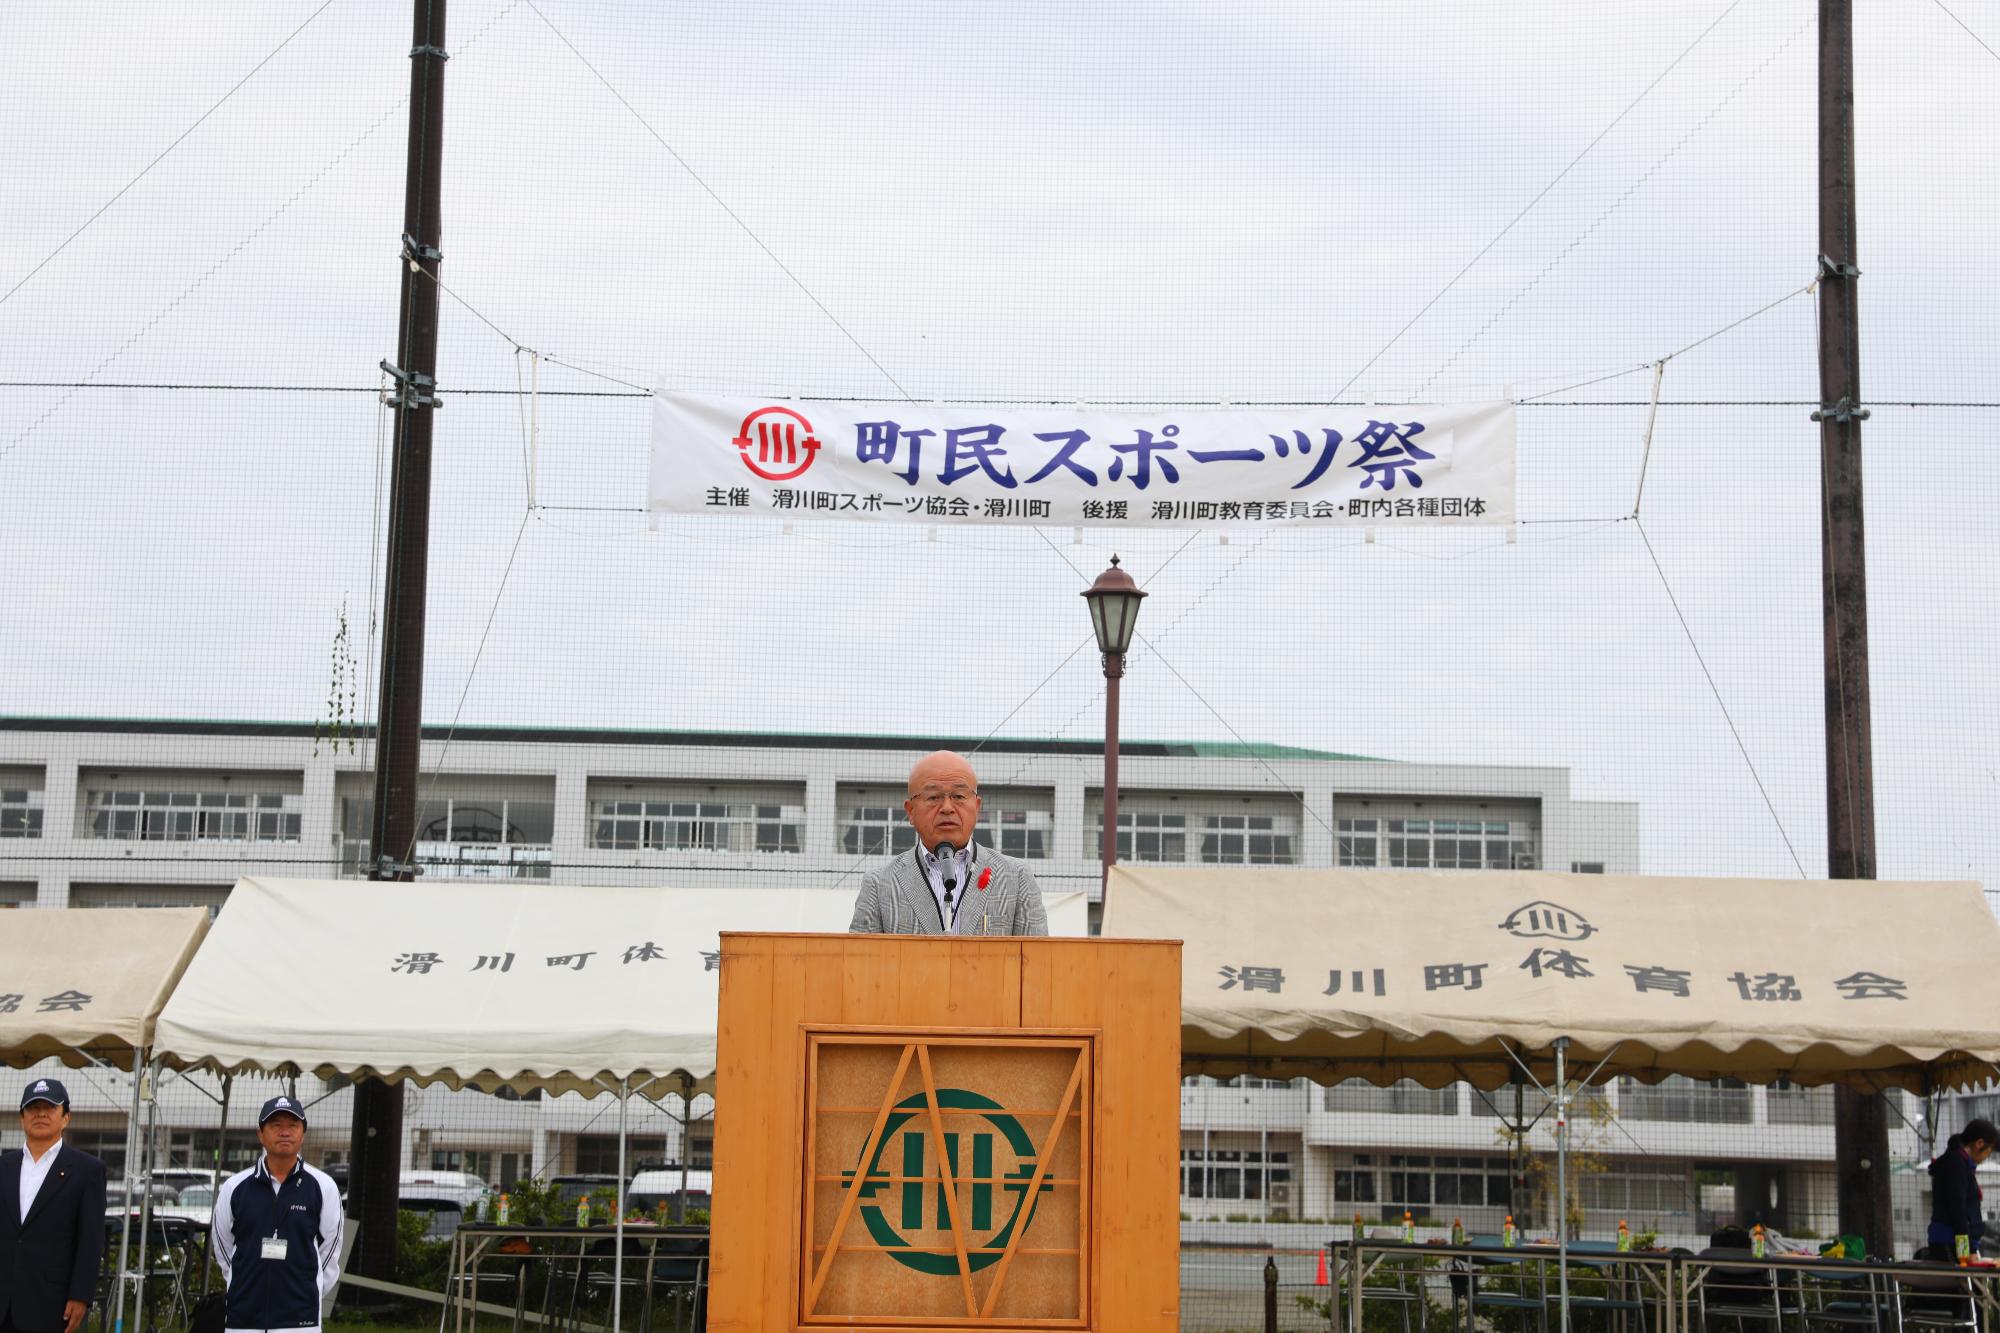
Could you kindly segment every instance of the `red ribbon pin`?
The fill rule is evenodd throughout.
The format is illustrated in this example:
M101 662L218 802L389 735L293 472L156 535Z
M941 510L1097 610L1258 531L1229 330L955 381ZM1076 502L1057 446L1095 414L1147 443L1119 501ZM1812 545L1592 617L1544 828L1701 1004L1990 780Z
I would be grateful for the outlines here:
M992 872L990 867L984 867L976 883L977 889L981 891L986 890L991 879Z

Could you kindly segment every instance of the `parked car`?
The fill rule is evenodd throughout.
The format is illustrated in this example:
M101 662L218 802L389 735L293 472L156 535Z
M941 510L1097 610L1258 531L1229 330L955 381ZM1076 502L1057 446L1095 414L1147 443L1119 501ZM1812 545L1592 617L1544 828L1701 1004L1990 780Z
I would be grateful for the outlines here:
M556 1187L564 1204L572 1209L579 1198L601 1190L616 1190L621 1182L619 1175L608 1174L576 1174L553 1176L550 1183Z
M465 1209L456 1198L414 1196L406 1192L399 1199L399 1210L421 1214L426 1222L423 1239L431 1241L449 1240L464 1220Z
M670 1220L677 1215L676 1202L682 1198L683 1173L678 1166L661 1169L641 1171L634 1177L627 1194L628 1208L650 1214L659 1204L664 1203ZM712 1184L712 1171L690 1169L685 1174L685 1202L677 1214L683 1219L696 1210L707 1211L710 1207Z
M411 1200L426 1199L452 1200L462 1212L470 1211L491 1192L484 1179L471 1173L443 1170L402 1171L399 1180L399 1206L412 1207Z

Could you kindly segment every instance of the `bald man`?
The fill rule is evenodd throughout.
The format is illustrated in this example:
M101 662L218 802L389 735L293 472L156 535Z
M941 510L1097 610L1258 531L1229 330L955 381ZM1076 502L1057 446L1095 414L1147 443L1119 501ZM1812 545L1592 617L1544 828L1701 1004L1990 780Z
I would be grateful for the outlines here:
M975 772L964 757L946 750L927 755L911 769L904 811L918 833L918 847L865 875L849 931L857 933L1046 936L1049 930L1039 887L1027 866L974 841L981 805Z

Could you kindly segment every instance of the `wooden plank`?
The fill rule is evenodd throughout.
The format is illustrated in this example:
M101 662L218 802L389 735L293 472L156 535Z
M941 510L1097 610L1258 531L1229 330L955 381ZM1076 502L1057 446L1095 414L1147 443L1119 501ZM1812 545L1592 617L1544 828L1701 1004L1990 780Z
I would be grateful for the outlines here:
M917 1049L934 1150L943 1181L943 1193L968 1315L975 1315L977 1307L971 1284L971 1277L966 1240L966 1227L961 1215L956 1186L953 1181L942 1120L938 1112L937 1089L928 1046L919 1044Z
M831 1232L825 1257L814 1274L811 1285L801 1303L801 1313L810 1317L839 1247L840 1240L860 1198L861 1172L874 1154L917 1046L910 1043L904 1047L895 1072L886 1089L874 1123L865 1140L853 1188L848 1191Z
M1014 1229L998 1263L983 1306L979 1312L982 1317L990 1317L1003 1287L1004 1281L1021 1239L1031 1224L1054 1151L1068 1124L1069 1111L1076 1098L1090 1059L1090 1051L1086 1048L1078 1050L1074 1069L1047 1135L1038 1148L1035 1169L1030 1178L1022 1204L1020 1225Z
M766 1261L761 1232L773 1186L773 1176L784 1164L769 1158L761 1131L756 1084L768 1044L771 1025L771 942L751 936L725 935L720 963L717 1045L717 1104L742 1107L743 1113L716 1116L714 1160L729 1165L715 1174L711 1207L710 1325L719 1333L763 1333L760 1315Z

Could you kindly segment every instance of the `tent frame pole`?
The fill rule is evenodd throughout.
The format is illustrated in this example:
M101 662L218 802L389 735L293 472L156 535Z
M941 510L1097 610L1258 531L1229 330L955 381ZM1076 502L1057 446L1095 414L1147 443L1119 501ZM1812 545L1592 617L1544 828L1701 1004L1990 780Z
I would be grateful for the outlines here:
M686 1218L691 1150L690 1143L694 1079L691 1075L683 1071L681 1093L682 1108L680 1120L680 1141L677 1155L680 1159L681 1171L681 1184L675 1207L675 1222L685 1224Z
M1566 1052L1571 1040L1567 1036L1557 1038L1554 1043L1555 1079L1557 1091L1557 1117L1555 1125L1558 1153L1558 1194L1556 1207L1558 1235L1559 1296L1559 1333L1570 1333L1570 1307L1568 1259L1567 1157L1568 1153L1570 1101L1566 1065Z
M134 1302L132 1328L134 1333L142 1333L144 1317L144 1295L147 1273L151 1212L151 1178L157 1128L157 1082L161 1064L156 1056L147 1063L142 1087L145 1113L141 1147L139 1234L135 1274L137 1295ZM129 1222L129 1196L128 1192L128 1226Z
M627 1176L627 1115L630 1078L628 1074L621 1078L619 1086L618 1147L619 1172L615 1188L615 1244L612 1322L613 1333L622 1333L623 1262L625 1255L625 1187Z
M144 1050L134 1048L131 1058L132 1095L128 1117L124 1171L125 1183L118 1251L116 1288L113 1304L113 1333L123 1333L127 1283L130 1233L130 1204L134 1193L135 1169L138 1159L138 1130L141 1106L141 1083L146 1061Z

